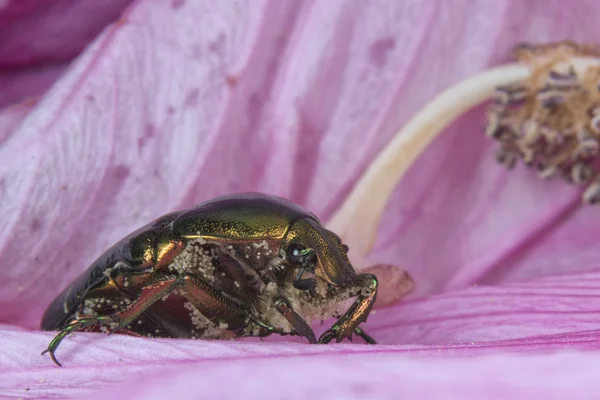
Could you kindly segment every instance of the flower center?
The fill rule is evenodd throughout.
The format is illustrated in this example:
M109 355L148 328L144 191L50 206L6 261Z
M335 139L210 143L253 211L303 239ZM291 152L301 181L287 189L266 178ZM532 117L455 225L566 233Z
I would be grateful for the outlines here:
M578 71L571 62L577 57L600 56L600 51L589 47L577 46L570 42L539 46L521 46L515 50L517 60L528 65L532 72L527 79L498 87L494 95L494 102L488 111L486 135L501 143L496 155L497 161L511 169L520 159L527 167L537 170L540 178L559 177L571 183L589 185L583 196L585 203L598 203L600 199L600 177L597 166L592 165L598 158L600 147L599 137L600 133L600 66L590 65Z

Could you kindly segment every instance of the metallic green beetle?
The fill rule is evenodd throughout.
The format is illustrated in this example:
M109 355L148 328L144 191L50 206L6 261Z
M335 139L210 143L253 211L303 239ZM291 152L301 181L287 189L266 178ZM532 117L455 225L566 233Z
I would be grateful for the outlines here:
M328 343L334 339L338 342L357 334L368 343L376 342L358 326L366 320L376 299L378 282L373 274L357 274L347 256L348 249L336 234L324 228L313 214L282 198L258 193L247 193L219 197L186 210L168 214L139 229L120 241L102 255L49 305L42 319L41 330L61 330L42 354L49 352L55 363L60 366L54 354L61 341L69 334L76 331L122 332L141 336L210 339L227 339L245 336L267 336L273 333L304 336L310 343ZM309 321L331 317L340 319L317 340ZM343 315L333 308L353 296L357 298Z

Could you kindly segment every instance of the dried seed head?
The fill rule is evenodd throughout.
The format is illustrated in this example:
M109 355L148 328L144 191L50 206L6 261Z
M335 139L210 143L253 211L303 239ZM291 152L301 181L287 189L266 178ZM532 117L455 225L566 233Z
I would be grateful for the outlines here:
M587 46L579 46L571 42L562 42L540 46L522 45L513 51L517 59L530 67L532 73L529 79L512 85L497 88L494 101L488 111L488 118L485 134L501 144L497 154L497 161L509 168L513 167L520 158L526 166L538 170L541 178L546 179L557 176L573 184L590 184L582 199L588 203L600 203L600 170L596 164L600 156L600 67L594 66L578 72L571 62L574 57L600 57L600 49Z

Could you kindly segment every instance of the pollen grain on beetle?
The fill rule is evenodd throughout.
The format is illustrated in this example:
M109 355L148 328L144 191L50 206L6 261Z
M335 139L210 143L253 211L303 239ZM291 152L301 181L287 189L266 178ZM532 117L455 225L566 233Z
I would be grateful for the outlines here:
M510 169L520 160L528 167L537 170L540 178L547 179L557 177L577 185L588 185L582 199L587 203L600 203L600 170L595 165L600 155L600 66L590 66L579 72L571 62L576 57L600 57L600 49L589 46L580 46L570 41L543 45L521 45L514 50L517 60L528 65L532 72L528 79L514 84L498 87L495 94L495 100L488 110L488 118L485 134L501 144L496 155L497 161Z

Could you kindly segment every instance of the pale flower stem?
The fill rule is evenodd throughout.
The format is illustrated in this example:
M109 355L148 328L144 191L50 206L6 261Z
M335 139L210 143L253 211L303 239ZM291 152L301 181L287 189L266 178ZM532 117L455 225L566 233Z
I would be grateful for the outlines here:
M496 88L517 82L529 77L531 72L527 65L516 63L489 69L458 84L445 90L418 112L415 116L378 155L367 169L338 211L328 222L328 228L340 235L351 250L351 255L360 265L370 252L375 241L380 220L393 190L409 168L430 143L449 125L468 110L490 98ZM572 61L578 71L590 65L600 63L598 59L585 58Z

